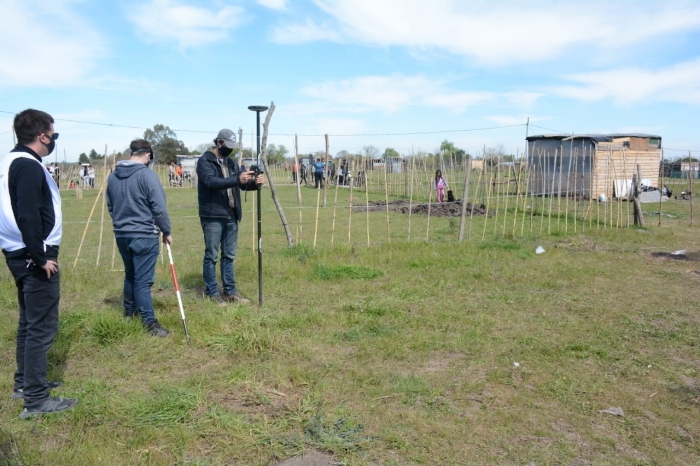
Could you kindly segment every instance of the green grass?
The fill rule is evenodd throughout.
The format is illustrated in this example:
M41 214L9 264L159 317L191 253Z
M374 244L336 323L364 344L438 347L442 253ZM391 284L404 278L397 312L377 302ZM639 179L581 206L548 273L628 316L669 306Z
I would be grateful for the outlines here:
M700 252L695 247L698 229L689 227L689 203L681 200L664 203L661 228L656 217L648 216L646 229L594 227L552 222L553 234L540 236L537 215L530 235L528 212L523 234L512 235L512 209L506 225L489 217L483 242L484 218L473 218L471 239L458 243L459 219L411 217L411 239L407 215L382 211L369 213L345 210L349 192L341 191L335 212L331 193L316 225L316 191L303 189L303 229L293 188L278 188L296 244L290 249L267 191L263 200L264 305L257 306L257 251L254 213L246 209L240 233L235 275L239 291L254 304L221 308L202 297L201 261L203 250L194 189L168 190L174 240L173 251L193 345L186 344L166 258L158 262L153 292L156 315L173 336L156 340L147 336L137 321L122 320L120 255L111 267L112 237L105 233L98 267L99 222L91 224L75 271L72 265L95 194L87 191L82 201L64 193L64 241L61 247L62 287L60 332L50 352L49 377L65 383L55 394L80 398L75 410L26 422L18 419L21 404L11 399L17 292L6 268L0 269L0 357L3 363L0 454L30 464L199 464L270 464L310 449L326 451L345 464L699 464L700 346L695 288L700 284ZM652 257L652 252L670 252L687 248L688 261ZM615 405L625 410L624 419L598 412ZM656 213L658 206L646 204L643 210ZM540 256L533 253L539 244L547 251ZM245 209L255 205L251 195Z

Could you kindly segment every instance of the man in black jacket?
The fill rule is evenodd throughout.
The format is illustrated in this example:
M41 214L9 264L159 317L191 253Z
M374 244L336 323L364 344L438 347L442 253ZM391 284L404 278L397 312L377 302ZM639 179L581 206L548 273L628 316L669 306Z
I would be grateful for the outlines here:
M17 146L0 161L0 245L18 291L19 321L16 339L16 357L17 367L12 398L25 400L20 418L24 419L39 414L59 412L74 407L79 400L49 396L49 390L60 386L61 382L47 382L47 354L58 331L60 288L60 274L57 260L62 234L62 222L61 201L58 187L40 160L53 152L58 135L53 128L54 119L45 112L29 109L15 115L14 127L18 140Z
M206 295L223 307L228 301L243 304L250 302L237 293L235 284L233 263L237 248L238 224L242 218L242 210L239 190L256 190L258 186L263 184L263 175L255 176L255 171L242 171L236 162L229 157L236 146L234 133L229 129L222 129L214 141L214 145L199 158L197 165L199 214L204 236L205 248L203 263L203 274ZM221 247L221 261L220 270L223 288L223 298L219 292L216 277L216 264Z

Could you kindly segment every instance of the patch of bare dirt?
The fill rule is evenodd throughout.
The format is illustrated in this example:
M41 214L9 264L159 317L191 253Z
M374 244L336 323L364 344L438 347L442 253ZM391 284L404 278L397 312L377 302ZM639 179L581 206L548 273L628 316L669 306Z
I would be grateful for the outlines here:
M332 455L316 451L310 451L310 452L290 458L276 464L276 466L336 466L339 464L334 460Z
M700 252L688 252L684 254L677 254L666 252L655 252L650 254L651 257L672 260L681 261L700 262Z
M422 367L422 372L429 373L439 372L447 370L452 363L464 357L464 354L456 352L434 352L431 357L426 366Z
M413 214L428 215L429 211L431 216L442 217L460 217L462 213L462 206L461 201L439 203L423 204L411 203L406 200L397 200L388 202L380 201L372 201L367 204L363 204L353 205L353 209L357 211L382 212L388 210L392 212L400 212L408 215L409 211ZM485 205L474 205L467 203L466 215L472 215L473 208L473 215L480 216L486 215L490 216L494 214L491 210L487 214Z
M270 418L280 417L292 409L289 404L295 402L295 397L273 389L261 389L257 390L249 389L239 389L232 393L222 392L211 392L207 397L209 401L219 404L225 409L237 413L250 415L261 414Z

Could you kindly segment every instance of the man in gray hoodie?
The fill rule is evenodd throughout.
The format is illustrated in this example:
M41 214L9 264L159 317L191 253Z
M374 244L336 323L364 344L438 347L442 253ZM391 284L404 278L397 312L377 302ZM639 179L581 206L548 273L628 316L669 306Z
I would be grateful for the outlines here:
M131 156L129 160L118 162L114 171L109 177L107 188L107 205L112 218L116 242L124 263L125 273L123 293L123 301L125 316L132 317L138 312L147 331L151 336L166 337L170 332L161 326L155 316L152 302L151 289L155 280L155 267L159 251L158 239L160 230L163 234L163 242L172 245L170 220L167 211L165 194L158 177L148 166L154 160L154 153L149 142L141 138L130 143Z

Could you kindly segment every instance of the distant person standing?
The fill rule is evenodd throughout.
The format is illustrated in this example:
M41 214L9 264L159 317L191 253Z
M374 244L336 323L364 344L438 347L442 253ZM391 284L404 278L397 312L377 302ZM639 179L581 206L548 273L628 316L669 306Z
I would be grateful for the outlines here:
M28 418L34 415L59 412L74 407L79 400L70 398L50 397L49 390L62 386L60 382L47 382L47 354L58 331L60 291L60 273L58 265L58 256L62 235L62 213L59 189L40 160L53 152L58 134L53 130L54 119L45 112L29 109L14 116L14 127L18 140L17 146L0 161L0 245L18 291L19 317L16 340L16 357L17 367L14 377L13 399L24 399L24 406L19 418Z
M298 182L297 178L298 176L299 167L299 163L296 161L292 163L292 179L294 184L297 184Z
M307 185L308 187L307 174L307 170L308 168L306 164L302 164L301 168L300 166L301 181L303 181L306 187ZM301 184L301 183L302 182L298 183Z
M88 165L83 165L80 171L82 180L83 180L83 187L85 188L89 188L90 186L90 179L88 173Z
M234 275L234 260L237 252L238 224L242 218L242 207L240 197L240 190L257 190L258 186L263 184L263 174L256 176L254 171L242 171L234 159L229 157L236 146L235 133L229 129L222 129L214 140L214 146L210 148L200 157L197 166L199 214L204 237L205 248L203 262L203 278L205 285L205 294L213 301L223 307L229 302L244 304L251 302L237 293ZM223 298L219 291L216 276L216 265L221 248L220 274L223 286Z
M88 172L89 184L91 189L94 189L95 185L95 181L96 173L94 168L91 164L88 167Z
M445 193L448 186L446 179L442 176L442 172L438 169L435 174L434 187L436 191L437 197L439 203L443 203L445 199Z
M323 187L323 179L324 175L325 163L321 162L321 158L317 158L314 164L314 172L315 188L318 189Z
M157 174L148 168L154 157L150 142L138 138L130 143L131 159L118 162L115 169L109 176L107 188L107 201L108 209L113 221L113 227L117 245L124 264L125 273L123 289L123 304L125 317L140 316L147 332L153 336L164 337L170 332L161 326L155 316L152 300L151 289L155 281L155 268L159 252L159 232L163 233L163 242L172 245L171 227L166 205L166 197Z

